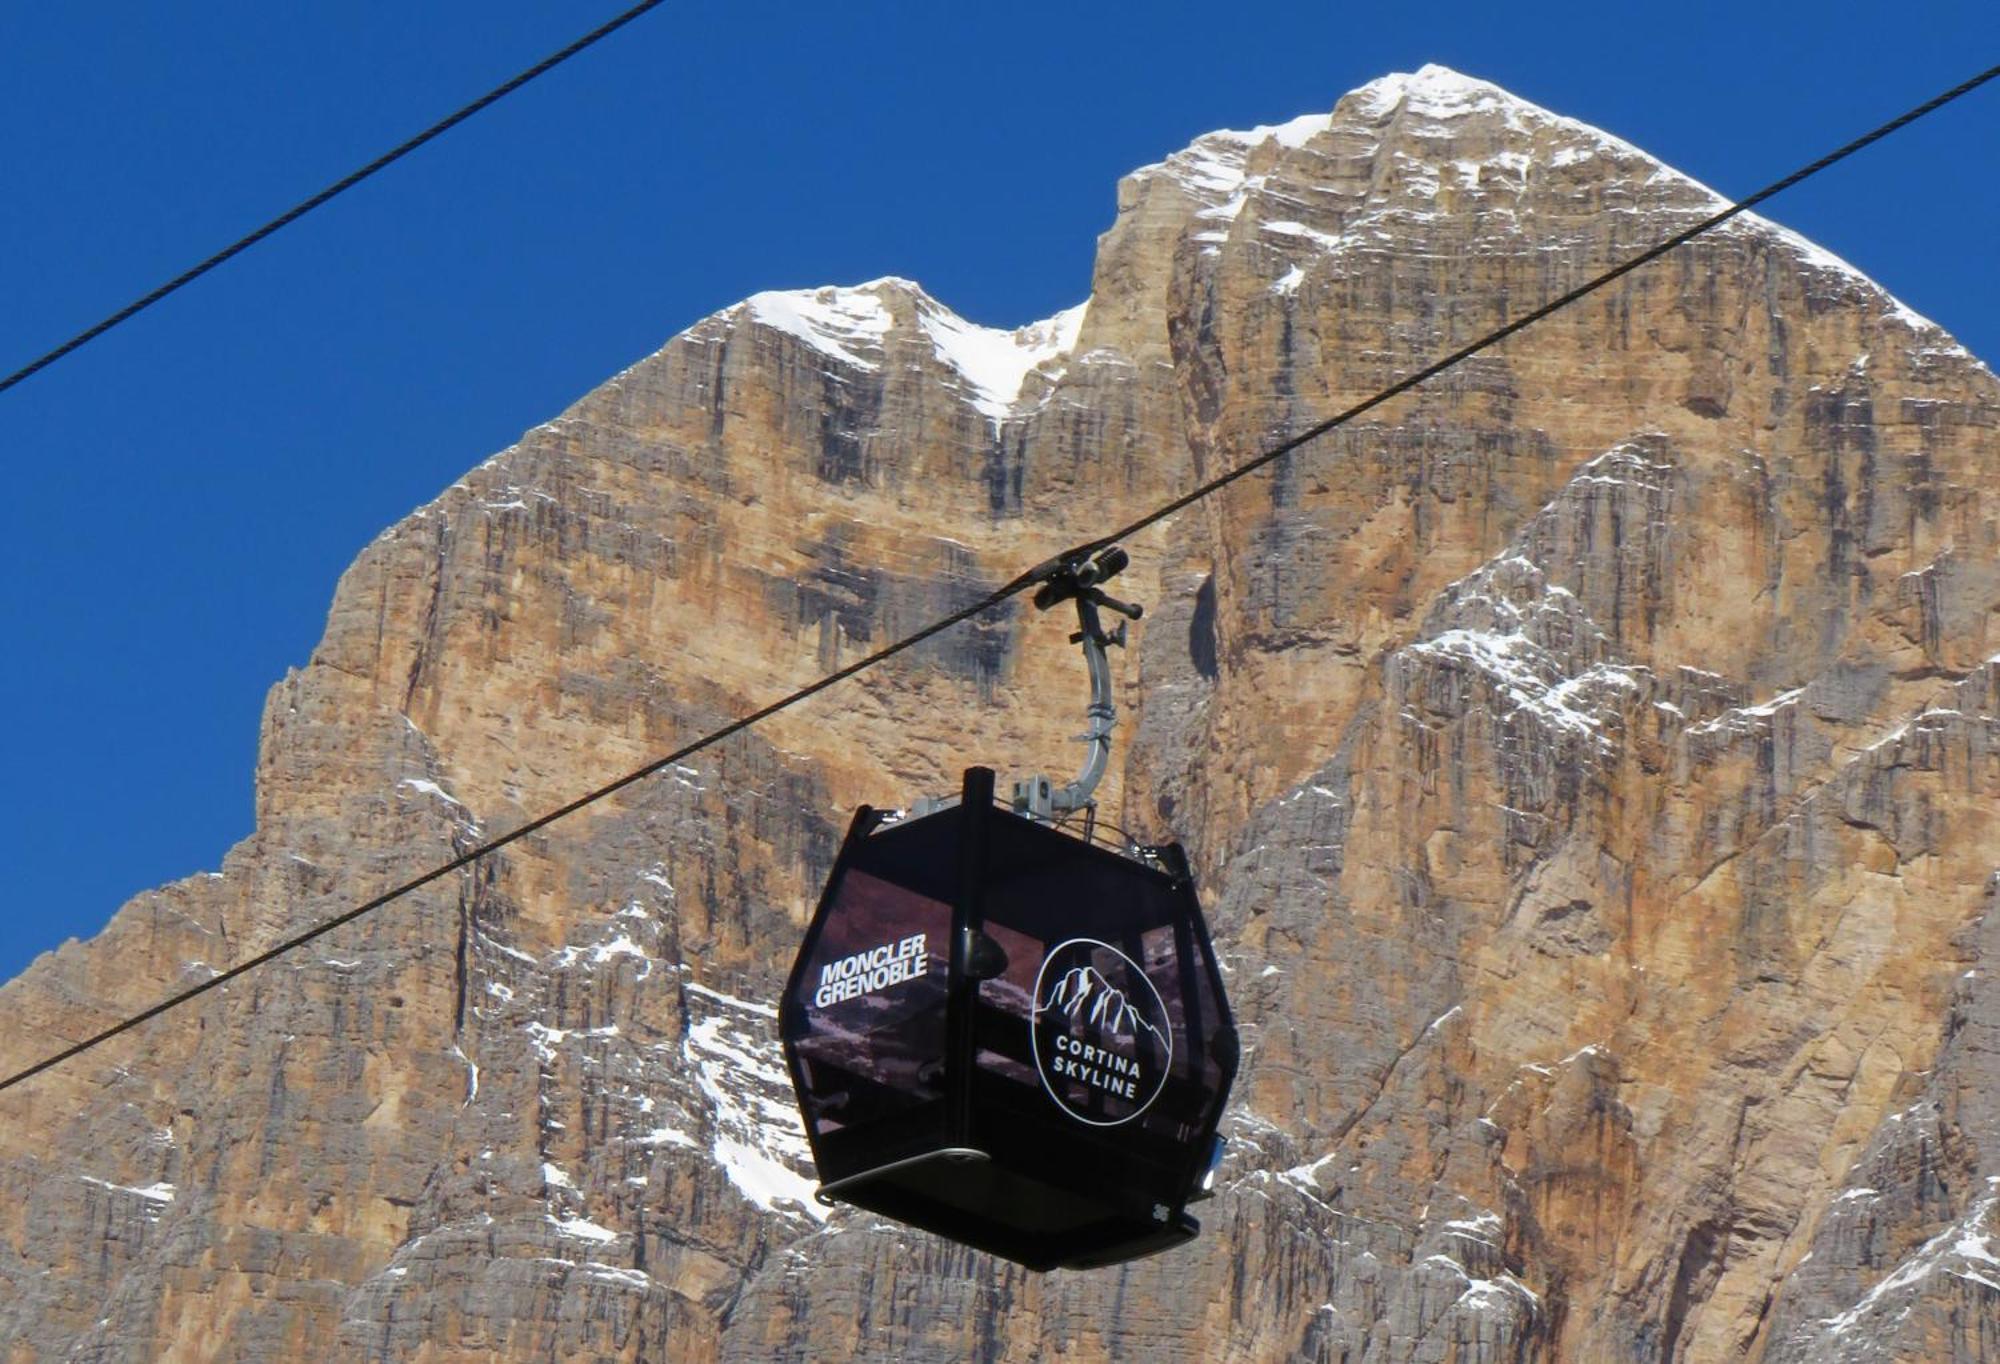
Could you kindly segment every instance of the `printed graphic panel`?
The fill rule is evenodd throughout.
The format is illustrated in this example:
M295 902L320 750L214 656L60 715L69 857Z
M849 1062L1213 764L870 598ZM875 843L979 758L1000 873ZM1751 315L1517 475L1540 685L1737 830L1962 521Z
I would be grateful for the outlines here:
M819 1134L869 1122L942 1096L951 907L853 867L844 874L792 1000L801 1024L795 1043L809 1091L803 1100L808 1121Z

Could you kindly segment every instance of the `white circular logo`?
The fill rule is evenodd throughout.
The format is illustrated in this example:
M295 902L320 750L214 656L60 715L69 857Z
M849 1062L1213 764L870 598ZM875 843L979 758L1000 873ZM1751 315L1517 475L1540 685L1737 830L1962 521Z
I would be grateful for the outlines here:
M1072 1118L1093 1126L1115 1126L1137 1117L1156 1099L1165 1082L1173 1057L1172 1026L1163 999L1143 970L1120 950L1097 939L1073 938L1053 946L1046 954L1036 980L1030 1036L1038 1072L1050 1098Z

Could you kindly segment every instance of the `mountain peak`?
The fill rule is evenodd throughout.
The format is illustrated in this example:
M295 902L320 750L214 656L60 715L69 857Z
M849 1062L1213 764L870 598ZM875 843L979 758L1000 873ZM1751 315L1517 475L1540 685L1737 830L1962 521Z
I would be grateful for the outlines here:
M1356 89L1348 98L1389 105L1406 104L1439 113L1455 113L1499 105L1519 107L1546 114L1545 110L1491 82L1464 74L1439 64L1427 63L1413 73L1391 72Z
M1073 1021L1081 1020L1110 1034L1135 1037L1142 1030L1156 1039L1163 1037L1161 1031L1134 1006L1123 991L1114 986L1092 966L1085 965L1069 968L1036 1008L1037 1013L1053 1009Z
M1340 98L1331 112L1243 130L1217 129L1129 177L1133 187L1166 181L1194 200L1194 238L1212 253L1237 234L1280 235L1307 255L1351 249L1372 250L1388 239L1410 243L1410 229L1468 219L1482 232L1512 235L1563 196L1599 197L1615 186L1597 211L1657 216L1665 229L1681 227L1729 206L1730 199L1623 138L1579 120L1558 114L1487 81L1435 63L1377 77ZM1721 226L1720 233L1756 238L1811 278L1826 297L1894 317L1940 352L1963 353L1941 330L1838 255L1759 215L1746 213ZM1281 293L1295 288L1306 261L1273 259Z

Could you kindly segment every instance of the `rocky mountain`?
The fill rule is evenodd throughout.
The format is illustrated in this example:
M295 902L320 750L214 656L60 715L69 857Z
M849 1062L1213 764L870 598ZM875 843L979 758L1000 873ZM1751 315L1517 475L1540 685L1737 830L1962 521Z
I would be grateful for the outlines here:
M1150 608L1118 665L1122 721L1104 812L1142 837L1181 836L1201 872L1246 1044L1220 1193L1193 1248L1112 1271L1041 1276L817 1203L775 1045L772 1002L850 807L952 790L963 764L1066 771L1084 692L1065 626L1020 607L961 628L0 1098L0 1354L7 1359L1123 1359L1433 1361L1979 1360L2000 1355L2000 648L2000 383L1951 339L1842 263L1774 224L1746 216L1138 538L1120 591ZM1713 193L1617 139L1435 66L1369 83L1322 116L1208 137L1123 179L1084 305L1012 334L971 325L907 280L757 297L695 325L384 532L340 580L320 647L270 692L257 771L257 831L207 874L135 898L97 939L49 954L0 992L9 1070L873 648L1308 425L1712 211Z

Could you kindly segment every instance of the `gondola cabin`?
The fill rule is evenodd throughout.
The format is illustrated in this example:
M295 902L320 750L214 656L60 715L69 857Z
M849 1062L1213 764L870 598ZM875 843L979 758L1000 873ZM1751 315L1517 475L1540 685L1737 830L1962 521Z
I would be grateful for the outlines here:
M1168 1249L1197 1235L1186 1207L1212 1169L1218 1123L1237 1064L1237 1042L1217 965L1180 847L1118 850L995 803L992 771L970 768L957 804L899 821L865 807L857 813L801 948L779 1010L783 1043L826 1201L845 1202L1041 1270L1105 1265Z
M1239 1053L1216 959L1180 845L1108 847L1096 841L1093 791L1107 768L1115 715L1107 650L1125 639L1102 628L1100 607L1136 621L1142 609L1110 598L1100 585L1128 565L1123 549L1092 546L1044 565L1036 607L1074 601L1090 683L1086 761L1078 779L1058 789L1043 775L1016 784L1011 806L996 806L992 771L968 768L957 802L926 802L911 819L858 810L793 967L779 1011L781 1037L821 1182L821 1200L849 1203L1041 1270L1108 1265L1173 1247L1199 1232L1185 1205L1205 1192L1219 1149L1216 1133Z

